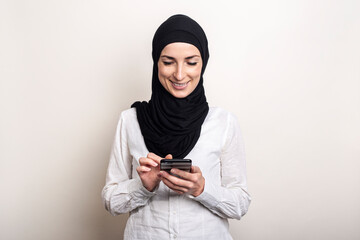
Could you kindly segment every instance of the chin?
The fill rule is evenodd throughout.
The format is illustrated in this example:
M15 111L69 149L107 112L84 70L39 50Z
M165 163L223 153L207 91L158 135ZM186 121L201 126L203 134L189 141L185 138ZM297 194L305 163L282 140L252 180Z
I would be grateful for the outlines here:
M190 94L186 92L182 93L175 92L171 92L172 95L177 98L184 98L188 96Z

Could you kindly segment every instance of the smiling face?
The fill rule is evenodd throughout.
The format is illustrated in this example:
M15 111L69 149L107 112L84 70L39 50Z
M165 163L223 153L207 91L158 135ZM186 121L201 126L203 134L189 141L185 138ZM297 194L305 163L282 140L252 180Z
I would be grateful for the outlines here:
M162 51L158 63L158 77L163 87L172 95L177 98L184 98L188 96L194 90L198 84L200 80L201 75L202 63L201 55L199 51L194 45L187 43L180 42L176 42L167 45Z

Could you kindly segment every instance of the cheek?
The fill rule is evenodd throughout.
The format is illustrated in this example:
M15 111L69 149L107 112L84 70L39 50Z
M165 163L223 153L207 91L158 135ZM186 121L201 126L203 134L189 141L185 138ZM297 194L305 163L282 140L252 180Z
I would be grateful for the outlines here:
M165 88L166 86L166 78L159 70L158 75L159 82L161 83L161 86L162 84Z
M194 70L189 73L190 75L191 73L192 78L199 80L201 75L201 66L200 68L192 69Z
M171 72L169 68L166 68L160 67L159 66L158 71L159 78L166 78L170 76L171 74Z
M160 67L158 67L158 78L160 81L162 85L163 85L165 81L164 82L164 78L167 78L164 76L164 72L162 68Z

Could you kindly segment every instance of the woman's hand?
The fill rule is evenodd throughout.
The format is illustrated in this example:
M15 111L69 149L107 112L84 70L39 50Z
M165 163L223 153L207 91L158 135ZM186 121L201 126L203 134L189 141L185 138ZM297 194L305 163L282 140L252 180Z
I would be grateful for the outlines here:
M199 196L203 191L204 189L205 184L205 180L199 167L195 166L191 166L191 173L177 169L173 168L170 173L176 174L182 178L179 178L170 174L165 171L161 171L159 172L159 176L164 183L166 185L171 189L176 192L180 194L182 194L186 193L194 196L195 197Z
M143 185L148 191L153 191L158 185L160 181L160 179L158 175L160 170L160 163L161 157L153 153L149 153L146 158L142 156L139 160L140 165L136 169L139 175ZM170 159L173 157L169 154L164 158Z

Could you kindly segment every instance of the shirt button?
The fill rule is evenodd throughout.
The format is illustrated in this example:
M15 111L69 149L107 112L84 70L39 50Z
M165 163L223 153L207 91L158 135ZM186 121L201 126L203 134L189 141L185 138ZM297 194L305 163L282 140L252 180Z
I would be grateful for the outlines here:
M173 215L176 215L176 211L173 211Z

